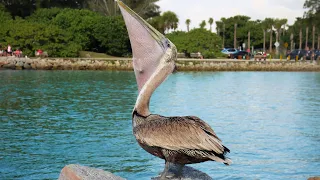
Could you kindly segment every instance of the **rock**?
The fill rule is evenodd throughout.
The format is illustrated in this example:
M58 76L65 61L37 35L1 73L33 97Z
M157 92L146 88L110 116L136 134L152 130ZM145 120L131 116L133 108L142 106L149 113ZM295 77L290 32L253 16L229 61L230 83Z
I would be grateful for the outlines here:
M309 180L320 180L320 177L311 177L309 178L307 179Z
M62 169L58 180L126 180L123 178L115 175L109 172L94 168L83 166L76 164L72 164L66 166ZM213 180L210 176L205 173L188 166L185 166L183 169L181 178L170 178L170 180ZM172 174L176 174L178 166L171 164L170 166L169 173ZM154 180L158 180L161 178L159 177L155 177L150 179ZM309 179L312 180L320 180L318 179Z
M8 64L4 64L2 67L6 69L15 69L16 68L15 64L9 63Z
M15 64L17 70L21 70L24 65L24 62L20 61L16 61L18 62Z
M182 169L182 174L181 178L170 178L170 180L212 180L212 178L208 175L205 173L188 166L184 166L183 171ZM176 174L177 170L178 167L173 164L172 164L169 169L169 173L172 172L170 173ZM152 180L160 180L160 177L154 177L156 178L152 178Z
M31 69L32 68L30 64L28 63L24 63L24 67L23 65L24 69Z
M64 167L61 171L61 173L58 180L125 180L125 179L118 176L114 175L111 173L103 170L79 165L75 164L71 164Z

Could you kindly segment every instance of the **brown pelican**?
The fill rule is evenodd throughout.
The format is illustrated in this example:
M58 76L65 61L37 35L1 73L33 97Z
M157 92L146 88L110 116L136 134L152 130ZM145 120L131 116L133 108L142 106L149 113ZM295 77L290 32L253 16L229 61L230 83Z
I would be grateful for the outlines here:
M208 124L197 117L193 116L173 117L169 117L153 114L149 111L149 102L152 94L159 85L172 73L175 68L175 61L177 58L177 50L174 44L150 25L132 10L120 1L117 1L125 21L129 35L133 53L133 65L139 92L133 111L132 116L133 132L137 141L142 148L151 154L165 160L165 168L160 178L164 180L167 176L170 163L179 164L180 168L177 176L181 175L182 167L186 164L198 163L211 160L223 163L229 165L232 161L224 155L231 150L224 146L213 130Z

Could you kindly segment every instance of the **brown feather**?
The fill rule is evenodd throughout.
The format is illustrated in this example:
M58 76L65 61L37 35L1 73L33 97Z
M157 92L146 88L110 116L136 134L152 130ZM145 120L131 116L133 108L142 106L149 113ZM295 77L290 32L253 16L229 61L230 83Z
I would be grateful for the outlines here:
M216 135L212 128L206 123L197 117L193 116L175 117L166 117L158 115L149 115L149 116L144 118L144 119L141 123L134 127L134 134L137 140L142 147L155 147L164 149L169 152L170 151L167 155L174 154L172 151L176 154L184 154L188 156L191 155L185 152L192 152L194 158L198 157L200 162L207 160L213 160L226 163L226 159L223 155L230 150L223 146L221 141ZM165 156L167 154L162 155L160 156ZM187 163L193 163L188 161ZM146 150L152 154L151 152ZM196 159L193 161L197 161ZM182 155L175 155L180 156Z

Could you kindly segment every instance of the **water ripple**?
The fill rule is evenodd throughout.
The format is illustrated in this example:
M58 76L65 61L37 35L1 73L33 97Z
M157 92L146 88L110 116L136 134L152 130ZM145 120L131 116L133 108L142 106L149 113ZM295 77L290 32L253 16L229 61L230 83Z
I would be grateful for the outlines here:
M137 94L135 79L133 72L99 71L0 71L0 141L0 179L57 179L61 169L68 164L75 163L104 169L129 179L151 179L165 167L163 161L148 154L138 146L132 134L131 113ZM230 157L234 163L230 166L225 166L218 163L208 162L192 165L216 179L305 179L311 176L319 175L320 163L320 112L320 73L264 72L181 72L173 75L158 88L151 99L151 111L164 115L196 115L208 122L231 151Z

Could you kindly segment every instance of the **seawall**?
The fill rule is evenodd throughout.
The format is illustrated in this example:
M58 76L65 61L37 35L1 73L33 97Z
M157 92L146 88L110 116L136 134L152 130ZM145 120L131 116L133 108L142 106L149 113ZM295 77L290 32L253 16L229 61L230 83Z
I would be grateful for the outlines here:
M309 61L311 60L304 61L270 60L265 61L243 60L217 59L178 59L176 63L178 71L320 71L320 61ZM56 58L32 59L26 58L4 57L0 57L0 69L31 70L127 70L131 71L133 69L131 58L105 58L101 59L87 58Z

